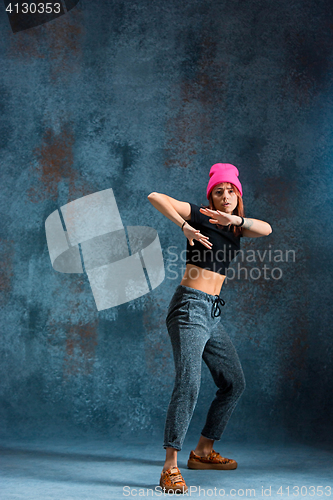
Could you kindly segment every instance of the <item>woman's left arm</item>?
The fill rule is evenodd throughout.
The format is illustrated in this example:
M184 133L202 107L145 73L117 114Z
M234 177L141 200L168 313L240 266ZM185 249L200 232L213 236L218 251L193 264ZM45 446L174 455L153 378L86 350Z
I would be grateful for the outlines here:
M242 233L242 237L251 237L253 238L258 237L265 236L269 235L272 231L270 224L264 221L259 220L250 218L244 218L244 223L242 227L243 228ZM231 223L237 226L241 224L242 220L240 216L232 215L235 221Z
M242 236L249 237L259 237L268 235L273 231L269 223L260 220L249 218L244 218L244 223L242 226ZM201 213L209 217L210 217L209 222L213 224L217 224L228 225L232 224L238 226L242 223L242 218L239 216L231 214L217 210L217 211L202 207L200 210Z
M258 238L261 236L267 236L272 233L272 228L269 223L262 220L254 219L249 219L246 217L244 217L244 223L242 226L243 230L241 235L250 238ZM237 226L242 223L242 219L237 215L233 216L237 219L235 223Z

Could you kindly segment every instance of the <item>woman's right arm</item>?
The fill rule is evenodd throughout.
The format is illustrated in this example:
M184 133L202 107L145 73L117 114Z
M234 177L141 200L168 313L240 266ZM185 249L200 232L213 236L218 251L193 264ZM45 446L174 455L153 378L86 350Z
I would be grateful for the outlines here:
M154 207L169 219L181 228L184 222L191 219L191 205L187 202L182 202L161 193L152 192L148 195L148 199ZM195 229L187 223L184 226L183 231L192 246L194 245L193 238L199 241L208 248L211 248L212 244L209 242L209 238L201 234L200 231Z
M191 217L191 208L189 203L179 201L164 194L153 192L148 195L148 199L155 208L177 225L181 227L185 220L189 220Z

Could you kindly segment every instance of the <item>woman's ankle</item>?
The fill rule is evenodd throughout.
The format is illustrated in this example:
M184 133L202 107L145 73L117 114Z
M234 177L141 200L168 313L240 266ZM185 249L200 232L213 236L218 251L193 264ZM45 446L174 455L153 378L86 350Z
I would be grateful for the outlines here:
M202 436L201 435L199 441L194 451L194 453L200 456L206 456L210 454L213 448L214 440L209 439Z
M162 472L166 472L165 471L174 467L177 467L177 462L165 462L165 463L163 467Z
M199 449L195 448L197 449L193 450L195 454L201 457L205 457L209 455L210 454L212 450Z
M166 455L165 462L163 468L163 472L173 467L177 467L177 456L178 450L177 450L173 448L170 447L166 448Z

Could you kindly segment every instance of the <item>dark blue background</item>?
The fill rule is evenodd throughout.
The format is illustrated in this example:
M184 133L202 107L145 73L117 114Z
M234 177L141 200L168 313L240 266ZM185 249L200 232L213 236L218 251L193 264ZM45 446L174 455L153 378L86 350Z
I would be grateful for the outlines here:
M0 104L1 224L0 257L1 317L0 417L2 434L47 435L57 432L156 436L161 444L164 420L173 385L174 372L171 346L164 321L168 303L181 278L181 261L176 280L167 268L170 257L167 247L175 245L179 254L187 245L181 230L152 207L146 196L152 191L162 192L180 200L204 204L209 168L215 162L231 162L239 168L246 216L269 221L274 231L268 237L243 240L244 250L295 250L296 261L278 263L283 273L282 279L233 279L223 287L221 295L226 302L222 320L240 355L247 382L246 390L226 430L226 437L242 440L294 438L305 441L328 441L332 432L332 330L331 326L333 97L333 20L331 0L172 1L81 1L69 13L42 26L13 34L5 11L0 15ZM157 228L165 258L166 279L154 292L115 308L98 312L86 276L59 274L52 269L46 243L44 225L46 217L55 209L72 200L112 186L124 225L146 225ZM201 392L190 430L199 432L216 388L205 365ZM259 262L242 264L249 270L264 265ZM277 265L264 259L269 269Z

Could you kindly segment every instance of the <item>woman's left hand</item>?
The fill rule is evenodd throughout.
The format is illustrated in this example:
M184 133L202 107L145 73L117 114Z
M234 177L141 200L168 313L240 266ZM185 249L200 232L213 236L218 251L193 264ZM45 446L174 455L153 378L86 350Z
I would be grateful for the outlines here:
M213 224L218 224L226 226L228 226L235 223L235 220L236 216L232 214L228 214L224 212L217 210L213 210L206 208L200 208L200 212L205 215L206 215L213 218L209 219L209 221Z

